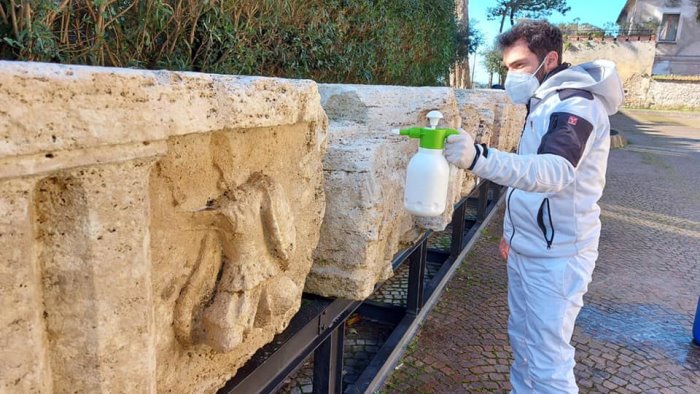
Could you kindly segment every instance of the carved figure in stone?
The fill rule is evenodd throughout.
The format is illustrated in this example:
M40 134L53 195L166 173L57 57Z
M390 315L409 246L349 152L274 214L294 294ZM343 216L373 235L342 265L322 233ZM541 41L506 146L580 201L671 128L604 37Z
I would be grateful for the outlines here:
M175 331L179 341L184 344L205 343L218 352L228 352L240 344L250 330L270 324L274 317L289 311L295 304L301 290L292 280L283 275L294 252L296 236L293 219L285 193L281 186L269 177L256 172L240 187L228 189L202 209L192 213L192 221L195 227L206 229L193 270L176 303L175 320Z

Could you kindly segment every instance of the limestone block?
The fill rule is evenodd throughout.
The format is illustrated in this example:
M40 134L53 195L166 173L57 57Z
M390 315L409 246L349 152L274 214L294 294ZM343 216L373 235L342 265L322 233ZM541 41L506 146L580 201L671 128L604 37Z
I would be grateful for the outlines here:
M155 388L155 354L149 266L147 257L148 229L143 222L148 209L146 182L150 159L144 159L89 168L59 171L43 178L34 176L1 180L4 218L0 231L3 246L3 281L0 291L4 305L3 321L0 327L4 341L0 385L13 391L96 392L107 388L130 392L153 392Z
M98 391L151 392L155 391L155 338L151 290L151 275L148 257L148 229L143 220L148 215L148 196L147 183L151 160L146 159L59 172L41 179L37 184L34 197L35 219L35 251L42 274L42 289L45 309L43 313L48 337L48 347L54 390L58 392L93 392Z
M323 164L324 169L327 206L318 247L314 256L314 265L306 283L306 290L316 294L354 299L365 299L374 289L375 285L392 274L391 259L399 250L401 241L411 241L425 228L442 229L451 220L452 204L458 200L463 171L452 168L447 212L441 217L426 220L415 218L403 209L403 197L407 163L418 148L418 141L390 134L392 128L426 124L425 115L432 110L439 110L445 115L441 125L455 128L461 126L453 90L446 88L422 88L346 85L320 85L322 104L329 117L329 148Z
M492 144L491 138L495 127L496 113L498 106L498 94L492 90L480 89L455 89L455 93L459 110L462 120L462 128L473 135L477 143L486 143L488 146Z
M462 128L473 136L476 143L484 143L492 147L492 139L494 134L494 130L498 128L496 121L496 116L498 109L499 94L493 90L479 89L455 89L455 93L462 122ZM476 176L467 171L465 173L460 192L461 196L469 195L476 186L477 182Z
M500 150L508 152L516 152L518 147L526 115L526 107L523 105L513 105L504 94L504 99L501 112L502 116L500 120L501 125L499 130L498 141L496 145Z
M315 82L305 81L11 62L0 62L0 199L0 306L4 307L0 323L0 392L214 392L253 354L284 328L299 308L301 293L318 239L325 206L322 162L326 147L327 120Z
M0 392L9 393L50 392L52 386L47 347L47 338L43 314L43 303L41 271L33 257L33 225L31 217L33 192L35 179L1 179L0 184L0 303L1 310L0 317Z
M525 106L512 104L504 91L495 89L455 89L457 99L464 129L474 133L477 143L484 143L504 151L512 151L517 148L526 112Z
M464 129L473 135L477 143L484 143L490 146L506 152L516 151L526 113L524 106L511 104L503 90L483 89L454 89ZM475 187L477 180L473 174L467 172L462 186L462 196L469 194Z
M494 130L491 140L491 146L495 146L500 150L506 152L516 152L518 146L524 123L526 114L526 107L523 105L516 105L510 102L504 91L494 91L494 100L497 104L495 113Z
M122 68L94 67L26 62L0 61L0 137L0 157L25 155L40 152L46 153L100 146L165 140L170 136L208 132L221 129L252 128L318 122L320 112L316 84L310 81L209 74L186 72L150 71ZM323 132L312 141L319 144L325 141ZM66 114L66 103L70 103L70 114Z
M312 252L317 245L324 208L323 173L321 167L321 152L309 141L317 130L304 123L279 127L224 131L175 137L168 140L168 153L156 164L150 178L152 250L157 343L157 378L159 391L188 392L210 391L220 386L257 350L285 328L299 308L304 284L312 263Z

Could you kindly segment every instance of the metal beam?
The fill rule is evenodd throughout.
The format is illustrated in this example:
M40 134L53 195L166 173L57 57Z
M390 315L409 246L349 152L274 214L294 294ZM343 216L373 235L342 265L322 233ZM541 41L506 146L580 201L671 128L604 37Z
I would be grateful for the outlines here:
M463 236L465 225L465 216L467 205L467 199L464 199L455 209L453 213L452 220L452 229L451 240L450 255L457 256L461 251L464 245L463 240Z
M414 316L407 315L392 333L390 338L397 338L386 342L368 368L361 375L357 382L349 388L351 393L372 393L379 390L404 353L406 348L416 333L419 327L429 312L436 304L446 285L453 276L471 248L480 236L480 231L474 231L474 235L465 246L455 260L455 263L450 265L448 269L441 278L437 276L432 280L438 282L433 286L434 290L428 297L419 313ZM492 209L483 221L472 229L477 230L488 224L495 214L496 210ZM493 208L503 200L502 199L493 204Z
M395 325L399 323L406 313L406 309L407 308L391 304L379 302L371 300L365 300L362 304L356 311L363 317L372 320L379 321Z
M425 272L427 257L427 238L424 241L420 243L420 247L415 249L413 253L409 257L409 262L410 266L409 271L407 302L407 314L417 314L423 306L423 296Z
M275 341L258 350L254 356L247 362L225 386L218 390L219 394L267 393L277 391L282 385L286 377L300 367L308 356L332 334L335 329L342 325L348 316L358 308L361 302L341 299L332 300L321 297L305 294L305 298L308 302L300 310L291 321L287 329L276 337Z
M488 199L489 186L492 182L482 182L478 187L479 192L477 206L477 221L482 222L485 218L487 213Z
M349 392L363 393L372 392L379 388L400 358L421 323L439 298L440 294L470 248L479 237L479 230L491 220L495 207L502 199L497 186L493 189L492 198L489 200L490 182L483 182L478 185L479 198L464 198L455 208L452 223L453 232L450 253L434 250L428 251L427 242L433 231L426 231L412 246L396 255L392 262L394 270L409 260L409 284L406 308L369 300L363 302L339 299L333 300L322 297L305 294L303 306L291 321L287 329L276 337L274 341L259 350L218 393L265 393L277 391L287 377L299 368L310 355L314 352L314 393L342 393L342 379L344 332L344 321L355 311L375 320L397 325L370 364L363 372L357 382L349 388ZM429 283L425 283L426 264L428 260L442 263L440 270ZM466 209L476 203L477 208L477 220L465 220Z
M342 374L343 364L345 325L341 323L331 334L314 352L313 392L313 394L338 394L342 393Z

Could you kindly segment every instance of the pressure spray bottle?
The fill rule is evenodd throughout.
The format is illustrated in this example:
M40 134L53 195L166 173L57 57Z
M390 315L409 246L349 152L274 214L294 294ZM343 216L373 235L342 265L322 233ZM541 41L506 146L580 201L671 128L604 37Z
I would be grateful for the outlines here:
M404 199L404 206L411 213L418 216L430 217L439 216L444 212L447 198L449 175L449 165L443 154L445 141L448 136L459 134L457 130L446 128L437 128L438 123L443 117L439 111L431 111L427 115L431 127L414 127L405 129L395 130L398 134L420 139L419 151L411 159L407 168Z

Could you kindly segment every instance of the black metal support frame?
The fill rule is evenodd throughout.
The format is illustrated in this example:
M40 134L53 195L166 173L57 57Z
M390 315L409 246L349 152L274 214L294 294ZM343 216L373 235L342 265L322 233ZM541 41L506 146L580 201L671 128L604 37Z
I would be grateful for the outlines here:
M314 370L314 387L317 393L339 393L341 389L342 362L345 320L360 306L361 302L338 299L334 300L306 294L305 299L310 302L297 313L285 331L277 336L273 342L260 349L237 373L225 386L219 389L218 393L271 393L277 391L282 385L285 378L296 371L313 352L316 356Z
M341 299L331 299L305 294L304 299L305 303L284 332L278 335L275 340L258 351L218 393L272 393L280 388L286 378L297 370L310 355L314 354L313 387L314 394L338 393L367 393L378 389L400 358L405 348L429 310L437 301L442 290L477 237L478 231L487 220L487 216L500 199L500 187L485 180L479 184L476 190L478 197L471 196L461 200L455 207L452 219L452 237L450 251L428 249L428 242L433 231L428 231L409 248L397 254L392 263L395 270L407 261L409 265L408 293L405 308L370 300L362 301L352 301ZM385 342L354 384L344 389L342 383L343 355L345 321L355 311L367 319L393 324L395 328ZM440 269L427 284L425 279L427 261L441 263ZM467 207L476 204L477 218L466 218Z
M345 330L345 324L340 324L331 334L314 352L314 365L313 382L315 383L313 387L313 394L337 393L341 393L342 385L343 353Z

